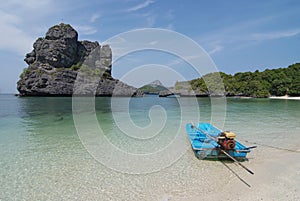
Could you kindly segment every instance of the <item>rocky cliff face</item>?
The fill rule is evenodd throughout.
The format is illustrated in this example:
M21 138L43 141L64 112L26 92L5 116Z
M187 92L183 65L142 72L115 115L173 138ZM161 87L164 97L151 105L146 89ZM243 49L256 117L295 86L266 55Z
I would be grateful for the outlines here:
M108 96L114 95L121 96L141 95L141 92L137 91L136 88L127 85L117 80L112 78L111 73L112 53L111 48L107 45L100 46L98 42L82 41L78 41L78 32L69 25L61 23L50 28L47 32L45 38L38 38L33 45L33 51L27 54L24 60L28 65L27 67L20 76L20 79L17 84L17 88L21 96L69 96L73 94L75 81L80 71L90 72L91 74L86 74L85 79L85 80L89 79L86 76L91 75L94 79L97 75L97 88L93 91L86 89L87 85L84 87L77 87L76 92L78 94L92 94L99 96L103 95Z

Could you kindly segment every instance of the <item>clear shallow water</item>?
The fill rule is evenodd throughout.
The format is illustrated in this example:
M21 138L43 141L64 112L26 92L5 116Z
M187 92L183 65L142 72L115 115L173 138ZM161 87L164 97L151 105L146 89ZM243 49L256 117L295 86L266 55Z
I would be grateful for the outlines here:
M225 182L215 173L224 169L223 164L196 160L188 145L188 141L181 146L188 146L182 157L170 166L158 172L142 175L125 174L112 170L108 167L96 161L88 152L81 143L75 128L72 113L72 99L59 97L32 97L20 98L10 95L0 95L0 200L123 200L165 200L169 199L178 200L196 196L200 184L204 192L215 192L212 182L217 180L221 183ZM224 129L231 130L236 133L239 140L244 143L245 141L262 144L269 144L276 147L297 150L300 145L300 101L290 100L250 99L240 99L228 98L226 118ZM148 153L163 149L174 137L181 121L184 124L194 119L195 110L189 98L180 98L181 110L177 98L168 98L147 97L129 99L129 114L133 122L138 126L142 127L152 124L148 112L155 104L165 108L165 113L152 113L167 117L165 125L153 138L152 133L143 133L143 137L151 137L151 141L136 139L120 130L111 111L111 98L96 98L96 112L97 118L106 136L112 144L131 153ZM210 98L198 98L201 121L209 122L211 118L210 113ZM115 108L114 112L121 121L127 118L126 108L123 108L121 103L128 98L119 98L115 100L121 102ZM183 109L186 115L181 119ZM185 139L186 133L180 133ZM249 157L255 157L255 153ZM230 179L234 179L234 175Z

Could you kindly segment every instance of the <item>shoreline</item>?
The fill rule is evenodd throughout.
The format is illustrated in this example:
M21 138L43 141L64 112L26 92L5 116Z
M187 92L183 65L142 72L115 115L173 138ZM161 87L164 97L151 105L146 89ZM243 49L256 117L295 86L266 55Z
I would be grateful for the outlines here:
M292 100L300 100L300 97L291 97L286 95L284 96L271 96L268 98L273 99L277 99Z
M12 95L18 97L70 97L74 96L79 97L92 97L90 96L99 97L112 97L112 95L90 95L92 94L79 95L67 94L63 95L59 94L45 95L28 95L24 96L16 93L0 93L0 95ZM284 96L271 96L267 98L272 99L290 100L300 100L300 96L294 96L296 97L286 95ZM226 98L234 98L247 99L251 99L256 97L240 96L226 96ZM210 96L186 96L183 95L179 97L208 97ZM119 95L121 96L114 96L117 97L145 97L143 96L126 96ZM147 95L149 94L144 94Z

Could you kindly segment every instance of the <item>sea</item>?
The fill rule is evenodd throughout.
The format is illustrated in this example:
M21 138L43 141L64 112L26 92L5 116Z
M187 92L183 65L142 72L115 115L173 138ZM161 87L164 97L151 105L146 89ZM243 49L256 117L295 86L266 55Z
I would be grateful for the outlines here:
M248 154L248 160L242 163L247 166L253 164L264 150L275 151L299 152L300 142L300 100L287 100L244 98L204 98L181 97L160 98L156 96L134 97L21 97L3 93L0 97L0 200L160 200L192 200L204 193L217 194L219 190L215 186L225 186L237 181L236 176L228 171L221 163L214 161L202 161L197 159L192 152L185 130L185 125L191 122L195 124L202 122L212 123L222 130L229 130L235 133L238 141L248 146L258 146ZM234 166L243 175L248 173ZM223 179L224 170L229 176Z

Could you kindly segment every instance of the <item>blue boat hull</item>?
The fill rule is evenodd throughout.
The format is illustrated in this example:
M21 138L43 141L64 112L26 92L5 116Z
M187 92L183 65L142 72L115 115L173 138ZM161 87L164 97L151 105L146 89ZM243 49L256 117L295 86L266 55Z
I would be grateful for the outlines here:
M229 158L220 150L219 145L215 140L211 139L208 135L214 138L217 138L218 136L222 131L212 125L208 123L199 123L196 127L191 124L186 124L186 129L192 148L194 151L197 158L202 159L206 158L207 159L214 159ZM245 146L238 141L234 141L236 142L234 149L226 151L229 155L237 159L243 160L247 157L245 156L251 151Z

